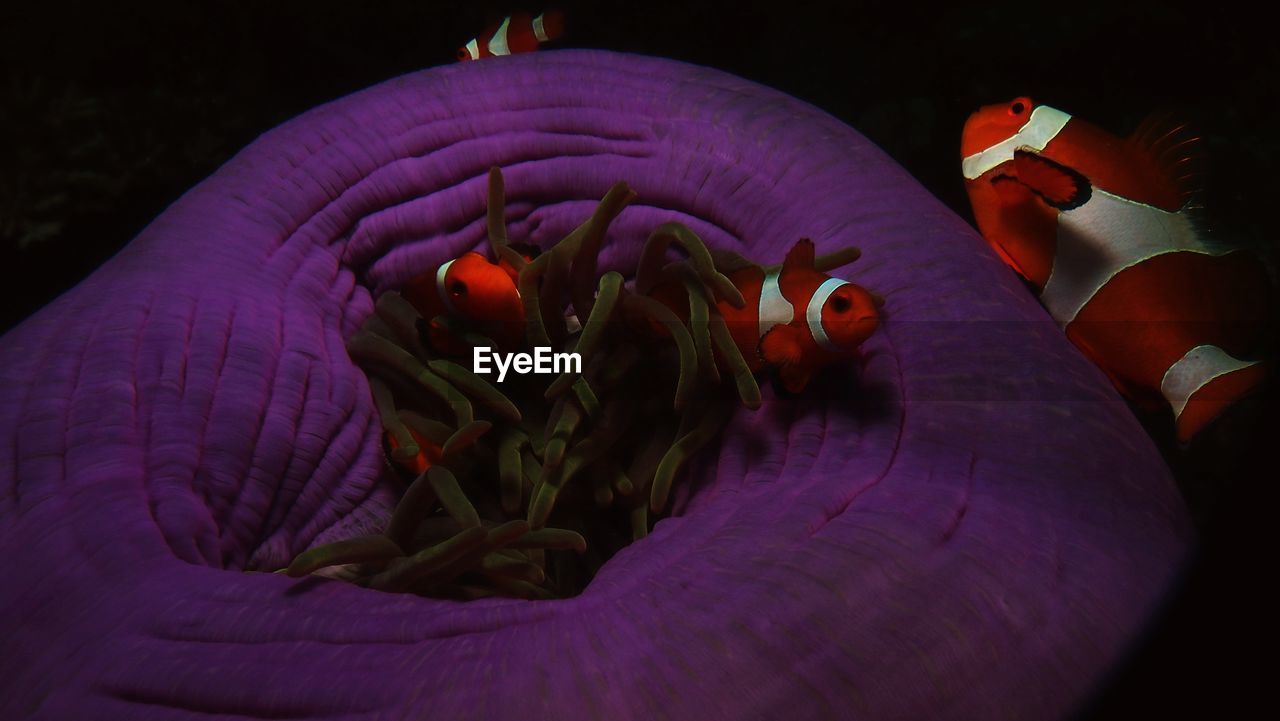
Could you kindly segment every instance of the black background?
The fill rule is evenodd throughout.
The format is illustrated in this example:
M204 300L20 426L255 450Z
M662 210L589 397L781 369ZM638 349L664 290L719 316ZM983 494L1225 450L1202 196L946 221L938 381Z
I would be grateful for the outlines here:
M1152 110L1171 110L1193 122L1204 138L1203 197L1215 235L1274 252L1280 117L1277 38L1259 17L1220 3L1055 3L1021 0L935 7L906 3L637 2L632 4L563 2L569 33L558 46L600 48L670 57L722 69L783 90L835 115L873 139L961 216L971 219L959 171L958 139L965 117L978 106L1026 94L1123 135ZM0 138L0 332L7 329L86 276L179 196L262 132L316 105L406 72L453 61L456 48L508 11L545 9L490 1L365 3L291 0L264 4L135 2L126 7L51 2L0 9ZM1275 541L1270 528L1274 447L1280 439L1275 385L1185 449L1173 444L1167 417L1142 417L1171 464L1196 523L1201 549L1183 584L1131 660L1084 713L1088 719L1225 717L1256 707L1270 678L1249 657L1266 651L1275 629L1263 607Z

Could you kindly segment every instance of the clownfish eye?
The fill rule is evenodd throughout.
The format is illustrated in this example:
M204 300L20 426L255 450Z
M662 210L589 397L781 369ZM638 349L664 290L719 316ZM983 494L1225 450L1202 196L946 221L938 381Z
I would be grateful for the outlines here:
M851 300L842 295L833 295L830 301L832 310L837 313L844 313L849 311L852 305Z
M469 54L465 47L460 47L457 51L456 55L458 60L465 60L469 59Z
M465 282L458 280L454 280L449 287L450 293L455 296L460 296L466 293L467 289Z
M1008 114L1012 117L1017 117L1028 111L1032 103L1027 97L1019 97L1010 103L1008 110Z
M1020 102L1016 102L1011 105L1011 110L1012 114L1017 115L1022 113L1025 109L1024 104Z

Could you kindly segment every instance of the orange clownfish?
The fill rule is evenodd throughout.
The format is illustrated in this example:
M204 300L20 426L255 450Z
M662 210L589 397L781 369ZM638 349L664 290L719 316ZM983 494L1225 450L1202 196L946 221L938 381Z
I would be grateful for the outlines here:
M1043 304L1076 346L1099 365L1122 393L1143 406L1171 406L1179 440L1186 442L1237 399L1253 390L1264 377L1264 364L1243 359L1257 344L1267 321L1268 283L1265 267L1252 253L1208 243L1189 213L1186 168L1196 141L1183 128L1156 119L1145 122L1125 140L1065 113L1023 97L1004 104L985 106L968 118L962 136L963 172L978 228L998 254L1036 289Z
M457 354L465 352L447 330L434 321L439 315L457 319L474 330L493 339L503 349L513 348L522 341L524 330L524 309L517 286L517 271L506 262L494 263L478 252L472 251L412 278L400 292L428 323L427 335L432 346L449 353Z
M557 40L563 35L564 23L562 12L551 10L535 16L523 12L505 17L502 21L488 27L480 34L458 49L457 55L458 61L469 61L498 56L536 51L541 43Z
M399 448L399 444L396 440L395 435L390 433L383 433L389 451L387 455L395 467L400 468L409 473L415 478L423 473L430 467L441 460L443 453L442 447L424 438L418 431L411 427L406 427L412 437L421 450L411 459L394 459L393 452Z
M856 357L859 345L872 335L879 323L878 300L864 288L815 270L815 247L810 239L803 238L789 251L780 267L766 269L752 264L727 274L746 302L741 309L724 300L717 302L717 309L725 319L731 335L753 372L769 367L776 370L785 388L794 394L802 391L816 372L827 365Z

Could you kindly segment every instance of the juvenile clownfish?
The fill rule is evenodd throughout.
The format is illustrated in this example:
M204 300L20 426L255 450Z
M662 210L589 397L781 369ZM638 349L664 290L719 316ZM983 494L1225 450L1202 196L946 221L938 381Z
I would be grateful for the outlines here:
M815 246L809 238L798 241L788 253L780 267L768 269L750 264L727 275L746 300L742 308L736 308L726 300L717 302L717 309L724 318L733 339L753 373L767 367L776 370L785 388L794 394L802 391L816 372L828 365L857 357L859 347L878 327L880 302L864 288L815 270Z
M558 40L564 33L563 14L555 9L535 16L525 13L518 13L504 18L498 23L489 26L480 34L458 49L457 60L465 62L484 58L536 51L541 43Z
M417 443L420 450L413 458L405 460L393 460L392 463L415 477L419 476L443 457L442 447L426 439L411 427L406 427L410 434ZM384 437L390 451L394 451L400 447L394 435L390 433L385 433ZM392 454L388 452L388 458L392 458Z
M1265 374L1262 362L1240 359L1257 345L1267 320L1268 284L1265 267L1249 252L1208 243L1191 217L1187 203L1193 192L1185 172L1197 139L1163 120L1147 120L1126 140L1062 112L1023 97L1004 104L983 107L968 118L962 137L963 172L978 228L997 253L1036 289L1042 302L1075 345L1099 365L1123 394L1143 406L1171 406L1179 440L1185 443L1236 400L1254 390Z
M457 354L466 352L448 330L434 321L439 315L455 318L476 331L491 338L503 349L512 349L520 343L524 332L524 309L517 286L517 271L505 261L494 263L476 251L470 252L412 278L401 291L405 299L414 306L428 323L427 336L432 346L447 353Z

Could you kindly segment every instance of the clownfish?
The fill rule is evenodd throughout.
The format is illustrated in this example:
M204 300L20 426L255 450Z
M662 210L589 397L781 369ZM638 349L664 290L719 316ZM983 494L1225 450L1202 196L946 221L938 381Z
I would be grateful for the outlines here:
M414 428L405 426L419 447L419 451L413 458L404 460L394 459L392 452L400 447L394 435L390 433L384 433L384 438L389 450L387 457L396 468L400 468L409 473L415 478L423 473L430 467L441 460L443 453L442 447L426 439Z
M457 60L466 62L484 58L536 51L541 43L558 40L564 33L564 22L562 12L551 10L535 16L525 13L519 13L505 17L498 23L489 26L480 34L458 49Z
M816 372L831 364L858 357L858 348L878 327L881 301L861 286L828 275L815 269L815 248L811 240L803 237L787 254L781 266L767 269L748 262L726 274L746 302L740 308L735 307L727 300L717 300L716 308L726 322L730 335L753 373L768 368L776 371L785 388L792 393L801 393ZM682 303L677 296L655 289L655 296L678 313L683 314Z
M997 254L1035 288L1043 304L1075 345L1091 358L1126 396L1145 407L1171 407L1179 440L1185 443L1236 400L1254 390L1265 375L1264 363L1245 359L1261 338L1267 319L1269 284L1265 267L1252 253L1207 242L1187 207L1194 190L1185 171L1197 140L1180 127L1163 120L1147 120L1126 140L1058 110L1021 97L1008 103L981 107L965 124L961 143L962 169L978 228Z
M457 258L422 273L409 280L401 291L402 295L427 321L427 336L431 345L447 353L458 354L466 352L446 328L435 321L440 315L458 319L470 328L493 339L503 349L513 348L521 342L524 332L524 309L517 286L518 271L505 261L494 263L478 252L470 251Z

